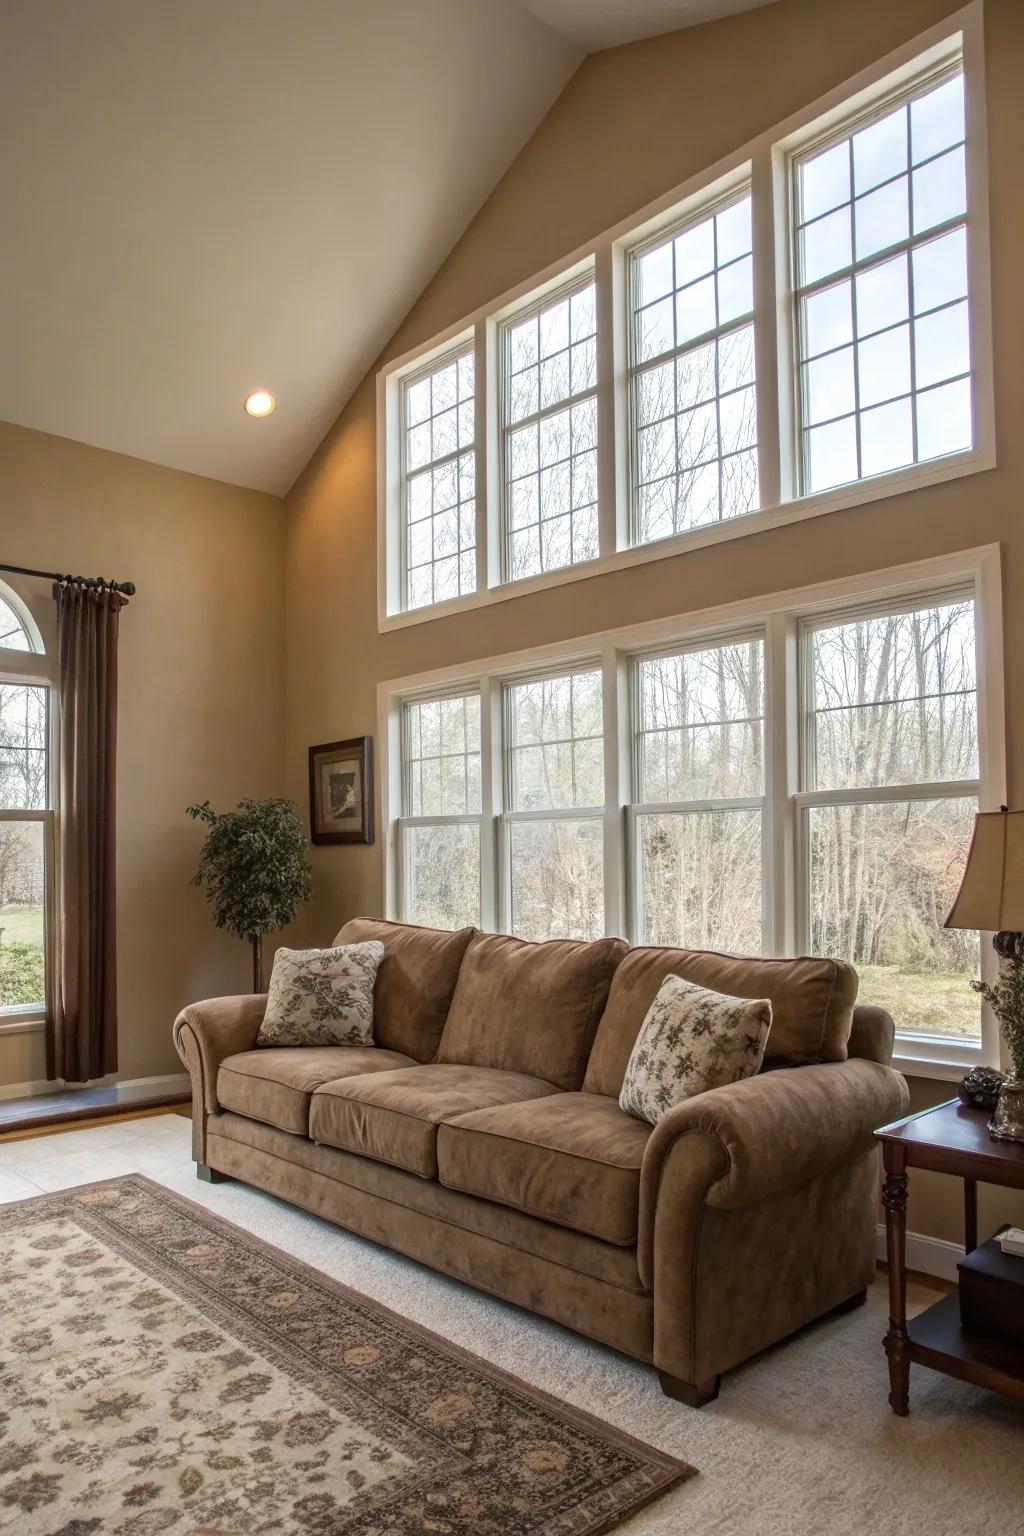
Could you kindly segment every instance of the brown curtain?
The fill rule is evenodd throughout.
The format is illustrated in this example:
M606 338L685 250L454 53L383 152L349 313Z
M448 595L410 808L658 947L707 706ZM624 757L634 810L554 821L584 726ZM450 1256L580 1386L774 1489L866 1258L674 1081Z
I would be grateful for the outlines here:
M81 1083L117 1070L116 942L115 937L115 839L117 652L119 612L126 599L102 584L68 579L55 584L58 618L60 749L59 928L52 1020L47 1039L47 1076Z

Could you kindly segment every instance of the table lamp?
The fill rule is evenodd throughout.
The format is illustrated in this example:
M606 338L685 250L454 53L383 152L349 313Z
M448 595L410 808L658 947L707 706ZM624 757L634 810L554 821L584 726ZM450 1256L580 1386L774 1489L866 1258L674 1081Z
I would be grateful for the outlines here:
M1013 1073L1003 1081L989 1129L994 1137L1024 1142L1024 811L1010 812L1005 805L999 811L976 814L971 845L959 892L945 921L945 927L993 932L993 945L1000 960L1000 977L993 987L979 980L970 983L997 1015L1007 1044Z

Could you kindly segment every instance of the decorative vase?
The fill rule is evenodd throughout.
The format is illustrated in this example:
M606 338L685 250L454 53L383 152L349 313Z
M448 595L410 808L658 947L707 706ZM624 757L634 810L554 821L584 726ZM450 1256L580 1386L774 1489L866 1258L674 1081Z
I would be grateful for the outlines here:
M993 1137L1024 1143L1024 1077L1015 1074L1003 1080L993 1115L988 1128Z
M974 1108L994 1111L1002 1084L1005 1080L1004 1074L996 1069L985 1067L974 1067L966 1074L958 1086L958 1095L962 1103Z

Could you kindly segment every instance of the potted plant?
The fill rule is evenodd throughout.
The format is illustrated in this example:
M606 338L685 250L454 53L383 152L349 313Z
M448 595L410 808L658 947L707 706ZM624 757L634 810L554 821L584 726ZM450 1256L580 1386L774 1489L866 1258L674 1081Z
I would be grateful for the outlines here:
M1011 812L1005 804L996 812L978 812L960 888L945 924L947 928L985 931L993 933L993 946L999 958L1000 973L994 985L975 979L971 983L999 1021L1013 1072L1000 1084L990 1129L992 1136L1024 1143L1024 811Z
M191 883L205 888L215 924L253 945L253 992L263 992L262 936L293 921L300 904L311 897L311 879L306 840L298 807L290 800L275 798L263 800L243 799L235 810L217 814L207 801L187 807L187 814L209 828L200 853L199 867Z
M1002 1083L990 1128L994 1134L1005 1139L1024 1141L1024 936L1019 933L999 933L996 940L1010 941L996 947L1004 964L995 986L976 979L971 984L989 1006L1000 1023L1011 1065L1011 1075Z

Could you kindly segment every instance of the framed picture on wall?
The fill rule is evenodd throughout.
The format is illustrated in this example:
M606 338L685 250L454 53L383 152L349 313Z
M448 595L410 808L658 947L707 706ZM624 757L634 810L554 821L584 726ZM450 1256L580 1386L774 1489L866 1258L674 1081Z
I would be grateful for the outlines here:
M373 774L372 737L365 736L316 746L309 748L309 776L311 840L315 844L372 844L374 839Z

